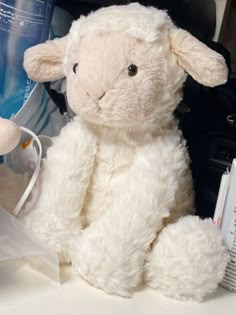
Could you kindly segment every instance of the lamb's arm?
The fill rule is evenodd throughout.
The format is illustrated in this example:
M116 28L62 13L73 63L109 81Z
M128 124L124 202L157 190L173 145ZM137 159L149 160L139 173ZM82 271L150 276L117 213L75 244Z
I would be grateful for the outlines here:
M157 233L162 227L163 218L168 217L170 213L170 209L174 206L176 193L178 189L178 181L180 176L186 171L187 165L182 149L178 148L178 145L167 141L151 147L148 145L143 147L138 153L133 165L129 170L121 183L120 187L116 193L114 207L96 222L86 229L81 236L75 253L74 254L73 262L82 276L94 285L101 288L109 293L117 294L127 296L137 286L141 279L142 275L142 269L145 257L150 245L155 238Z
M82 124L80 121L76 120L64 127L60 135L54 141L53 146L48 149L47 157L44 161L40 175L36 185L29 199L26 203L20 214L20 219L38 234L42 238L49 242L52 246L57 243L63 243L63 235L80 229L80 214L89 182L96 152L96 140ZM56 251L60 254L60 249Z

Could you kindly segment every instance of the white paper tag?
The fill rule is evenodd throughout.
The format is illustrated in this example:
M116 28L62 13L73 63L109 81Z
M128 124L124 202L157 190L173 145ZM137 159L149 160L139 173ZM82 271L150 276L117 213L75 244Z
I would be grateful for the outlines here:
M228 172L222 175L218 197L214 215L213 222L216 226L219 229L221 226L222 218L224 210L225 203L227 195L229 183L230 175L230 173Z
M216 208L214 219L216 225L220 224L220 226L223 236L225 244L229 251L230 256L230 260L227 265L225 275L223 280L221 286L227 289L236 293L236 159L234 159L231 167L230 174L222 177L221 185Z

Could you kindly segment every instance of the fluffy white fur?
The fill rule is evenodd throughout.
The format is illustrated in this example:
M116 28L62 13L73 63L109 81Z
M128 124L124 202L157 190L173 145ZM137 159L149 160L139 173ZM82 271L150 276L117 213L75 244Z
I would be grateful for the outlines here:
M73 43L78 37L86 36L90 34L99 33L119 32L128 34L135 38L143 40L146 42L153 42L159 39L163 34L163 32L168 32L170 28L173 28L173 24L167 13L164 11L158 10L152 7L147 8L136 3L133 3L127 6L112 6L108 8L103 8L94 13L91 14L87 17L82 16L79 20L74 22L70 30L69 45Z
M191 299L198 300L214 289L223 276L227 256L221 238L210 222L199 220L193 217L167 225L193 210L191 177L189 169L189 160L183 140L173 116L174 111L182 96L182 86L186 78L186 72L193 57L189 47L199 45L197 41L188 33L188 46L182 47L180 63L176 44L176 35L170 32L176 29L178 34L187 34L182 30L177 30L166 13L153 8L146 8L137 4L102 9L86 17L82 17L74 23L69 34L64 38L41 44L28 50L25 55L25 68L31 78L40 81L57 79L66 75L68 102L77 116L74 121L66 126L50 148L34 191L20 214L20 220L57 251L62 263L71 262L82 277L93 285L109 293L129 296L142 281L144 266L147 283L164 294L180 299ZM196 72L204 74L206 67L211 70L212 77L208 74L211 85L223 84L228 74L221 56L207 48L202 55L198 50L198 57L203 60L199 67L193 67L189 70L193 76ZM138 71L135 76L129 76L128 68L131 63L137 65ZM183 60L189 60L186 70ZM211 56L215 62L207 64ZM163 227L163 231L155 241L156 237ZM164 254L160 256L159 247ZM196 277L202 280L196 283Z
M222 239L220 235L210 219L201 220L197 217L186 216L180 219L177 223L168 225L159 235L154 245L152 250L148 256L145 268L145 279L148 284L162 294L181 300L185 300L202 301L207 293L213 292L216 288L217 284L221 281L224 274L225 267L229 257L222 245Z

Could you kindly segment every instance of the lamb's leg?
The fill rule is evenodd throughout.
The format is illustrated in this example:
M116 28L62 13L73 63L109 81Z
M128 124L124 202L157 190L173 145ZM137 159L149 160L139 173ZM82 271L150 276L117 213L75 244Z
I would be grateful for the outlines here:
M66 262L70 259L68 251L69 245L80 233L80 214L89 182L96 152L96 141L86 128L80 122L76 120L64 127L59 137L54 140L53 146L49 148L46 160L44 161L40 175L36 185L31 195L20 213L20 220L27 226L35 232L38 237L46 241L52 247L56 250L60 258L61 262Z
M120 176L120 182L114 196L113 205L104 215L82 232L81 236L74 247L76 250L72 257L72 263L81 276L93 285L109 293L125 296L129 296L134 289L138 286L142 278L145 257L150 245L156 237L156 233L162 228L163 218L169 217L169 210L174 206L176 191L178 188L178 180L181 172L183 172L182 165L180 171L173 173L173 168L175 164L170 160L170 167L162 166L153 168L157 155L154 149L148 153L137 157L132 167L125 173Z
M198 217L190 216L186 216L175 223L169 225L162 230L159 235L151 252L147 257L145 267L145 279L147 284L162 294L180 300L187 300L200 301L209 293L213 292L223 277L228 257L226 250L223 244L221 234L215 227L210 219L202 221Z

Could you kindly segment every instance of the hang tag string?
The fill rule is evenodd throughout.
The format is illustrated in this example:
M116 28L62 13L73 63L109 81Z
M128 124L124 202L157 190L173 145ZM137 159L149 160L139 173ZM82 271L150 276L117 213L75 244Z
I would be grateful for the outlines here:
M30 130L24 127L19 127L21 131L22 131L28 134L34 139L38 146L38 157L35 169L33 173L29 183L26 189L21 198L17 204L13 212L14 215L17 216L22 208L22 207L27 199L33 188L35 184L39 174L40 168L40 164L42 156L42 146L40 141L38 137Z

